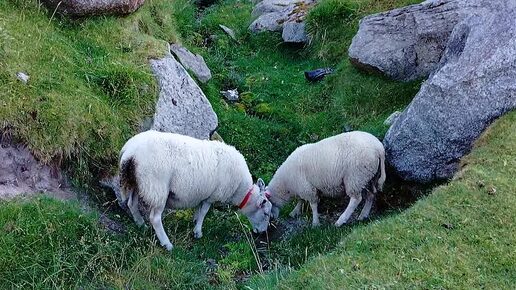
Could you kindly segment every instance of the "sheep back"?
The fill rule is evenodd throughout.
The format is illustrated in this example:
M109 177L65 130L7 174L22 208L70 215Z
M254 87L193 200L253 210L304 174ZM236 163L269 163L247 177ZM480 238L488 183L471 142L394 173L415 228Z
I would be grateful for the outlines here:
M299 147L287 158L274 175L269 185L272 191L281 191L280 194L295 194L301 197L305 194L310 195L317 191L324 195L333 196L345 194L359 194L379 172L381 162L385 157L385 153L382 143L374 136L365 132L353 131L326 138L316 143L308 144Z
M133 163L138 193L145 203L151 206L160 206L166 203L174 208L189 208L194 207L204 200L226 202L238 189L252 185L252 178L244 158L234 147L215 141L201 140L178 134L158 132L150 130L139 134L130 139L122 148L120 164L121 170L129 160Z

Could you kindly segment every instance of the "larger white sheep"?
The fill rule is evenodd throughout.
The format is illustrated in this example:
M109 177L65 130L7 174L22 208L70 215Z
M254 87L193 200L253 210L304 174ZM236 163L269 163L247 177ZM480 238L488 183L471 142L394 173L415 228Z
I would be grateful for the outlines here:
M385 158L385 151L381 142L374 136L366 132L352 131L324 139L316 143L303 145L296 149L277 170L267 188L265 193L273 205L272 213L273 217L277 217L279 213L279 208L295 196L310 203L313 215L312 224L315 226L319 225L319 218L317 209L319 197L317 194L334 197L346 194L351 198L347 207L334 225L339 226L346 223L362 199L362 192L367 191L366 202L359 216L359 220L367 218L370 212L375 193L382 190L383 184L386 178L384 162ZM298 216L301 209L302 201L300 200L290 216Z
M213 202L226 202L238 206L241 212L249 218L255 232L262 232L267 229L272 205L266 198L262 192L265 186L263 181L259 180L258 184L253 184L250 172L243 156L233 147L217 141L199 140L183 135L153 131L146 131L131 138L123 147L120 154L120 178L122 200L126 201L136 223L142 225L144 221L138 209L138 200L143 200L150 208L150 214L149 219L162 246L169 250L173 247L163 228L162 221L162 213L165 207L178 209L198 207L194 217L194 236L199 239L202 235L202 226L204 218Z

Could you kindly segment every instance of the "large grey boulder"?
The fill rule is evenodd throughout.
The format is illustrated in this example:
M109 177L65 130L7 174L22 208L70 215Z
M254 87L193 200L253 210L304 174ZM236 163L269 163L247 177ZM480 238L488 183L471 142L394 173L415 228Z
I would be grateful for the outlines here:
M389 129L384 140L388 161L404 179L424 182L450 178L458 168L459 159L470 151L473 143L492 121L516 107L516 1L496 1L498 6L495 12L484 13L466 18L455 26L446 44L446 48L436 70L422 86L419 92L408 107ZM478 1L470 0L478 5L483 4L487 7L493 7L495 1Z
M200 139L209 139L211 134L218 127L218 119L210 103L202 91L180 63L174 59L172 55L169 54L162 59L150 61L151 68L159 84L159 97L156 107L152 129L160 131L178 133Z
M437 67L444 51L450 35L455 25L467 17L474 15L482 15L497 11L504 2L516 2L512 0L429 0L419 4L405 7L364 17L360 22L358 31L353 39L348 51L351 62L357 67L364 70L381 72L394 79L407 81L429 76Z
M171 51L177 58L182 65L187 69L193 72L197 79L203 83L205 83L212 78L211 72L201 55L191 53L189 50L178 44L170 44Z
M122 15L129 14L135 11L143 4L145 0L43 0L41 1L51 12L55 11L66 16L78 17L98 15Z

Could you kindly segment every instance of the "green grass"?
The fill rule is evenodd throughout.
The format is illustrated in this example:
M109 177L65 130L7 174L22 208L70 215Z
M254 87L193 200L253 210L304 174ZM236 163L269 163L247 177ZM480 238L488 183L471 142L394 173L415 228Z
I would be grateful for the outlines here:
M62 162L91 195L102 200L102 194L91 189L100 174L113 170L120 147L135 132L141 119L152 114L157 92L155 81L148 68L148 58L162 56L166 42L180 42L193 51L202 54L215 77L202 87L219 117L219 131L227 143L234 145L246 156L253 175L269 178L290 152L299 145L339 133L347 124L382 137L387 129L382 123L389 114L406 106L419 89L420 82L400 83L358 72L348 62L346 53L360 16L416 2L409 0L322 0L309 16L309 28L315 35L309 47L297 47L283 44L278 33L252 35L248 31L252 2L245 0L222 0L203 10L196 10L192 0L149 0L135 13L126 17L100 17L75 21L54 17L34 1L9 0L0 2L0 125L28 146L44 162ZM165 228L175 247L171 254L159 248L152 229L138 229L126 214L109 214L112 218L127 226L128 233L112 234L99 225L97 214L85 214L77 204L44 199L0 203L0 288L131 288L140 289L187 288L277 288L374 288L503 288L514 280L514 218L515 198L509 194L514 192L514 125L515 113L500 121L465 162L469 163L459 179L437 190L400 215L395 212L379 220L338 229L326 223L319 229L303 228L286 239L274 241L265 246L258 241L250 241L246 222L226 207L212 208L205 222L203 238L195 242L192 237L192 211L179 211L164 218ZM303 71L324 66L336 67L336 73L315 84L305 81ZM235 104L225 102L218 91L238 87L242 99ZM235 30L239 42L232 41L219 27L221 23ZM17 71L26 71L32 77L27 86L14 78ZM494 197L484 193L490 185L498 188ZM258 262L268 267L270 272L260 274ZM483 180L486 188L478 188L476 180ZM453 229L442 228L443 223L453 224Z
M86 177L112 169L120 147L135 131L139 122L143 117L152 115L157 92L155 82L147 63L148 58L161 56L165 53L166 41L177 41L176 26L172 18L173 5L168 1L155 0L149 1L137 13L124 18L104 17L73 21L51 16L44 8L38 5L39 1L22 1L8 0L0 3L0 126L0 130L8 130L14 137L27 145L37 158L45 162L71 162L76 176L84 181L93 182ZM31 76L27 86L23 84L14 77L20 70Z
M236 146L246 157L253 175L268 179L285 158L298 146L340 133L346 125L371 132L381 138L387 130L382 121L394 111L404 108L418 91L421 82L400 83L360 73L352 67L344 56L350 39L355 30L359 14L353 14L348 23L342 21L336 26L340 31L347 30L346 39L340 39L330 44L316 38L313 47L305 48L283 44L279 34L273 33L251 34L247 28L252 20L250 16L253 5L250 1L223 0L195 15L193 11L183 10L182 25L179 29L183 44L203 55L214 76L213 80L202 86L219 117L219 131L226 142ZM303 72L325 66L335 67L338 72L319 83L310 83L305 80ZM220 95L219 90L237 88L243 98L236 104L227 103ZM343 52L337 57L329 59L313 52L324 50L330 45ZM332 10L324 1L313 11L317 16L311 18L324 19ZM238 42L231 40L219 27L219 23L234 29ZM370 9L376 9L374 4L366 4ZM321 21L318 26L331 25Z
M406 289L420 288L427 289L514 289L516 281L516 217L514 213L516 206L516 184L513 179L516 174L516 111L495 123L477 143L477 147L462 162L465 167L457 175L455 180L437 188L429 195L404 212L354 229L339 241L336 249L330 254L325 254L311 260L297 271L276 273L255 277L250 285L251 289L300 289L383 288ZM497 193L490 193L494 187Z

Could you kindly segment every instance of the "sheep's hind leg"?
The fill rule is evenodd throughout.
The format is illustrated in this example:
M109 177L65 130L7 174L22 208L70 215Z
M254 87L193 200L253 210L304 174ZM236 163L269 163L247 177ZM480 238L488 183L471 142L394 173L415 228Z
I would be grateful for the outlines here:
M363 220L369 217L369 216L373 202L374 202L374 193L372 192L368 192L367 194L366 201L362 210L358 218L358 220Z
M319 226L320 224L318 210L318 202L310 202L310 204L312 212L312 226L315 227Z
M142 226L144 224L144 220L139 210L138 206L139 198L137 194L133 192L132 192L129 197L127 204L129 208L135 222L138 226Z
M205 201L203 201L200 206L199 206L195 215L195 222L194 233L194 237L198 239L202 237L202 227L204 219L206 215L210 208L211 204Z
M291 212L289 215L290 217L294 218L298 217L301 213L302 203L303 202L300 198L295 207Z
M362 195L359 195L355 196L351 196L350 201L346 209L343 213L339 218L335 224L338 227L347 222L354 211L362 199Z
M164 208L164 206L160 206L158 207L154 207L151 209L150 216L150 221L161 244L164 247L169 251L172 250L173 246L170 241L164 230L162 222L162 215Z

